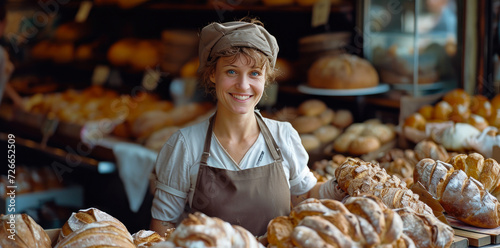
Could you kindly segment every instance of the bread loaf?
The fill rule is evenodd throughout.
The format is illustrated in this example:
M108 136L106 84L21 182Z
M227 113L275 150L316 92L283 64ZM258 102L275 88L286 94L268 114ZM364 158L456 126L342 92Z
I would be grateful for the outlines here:
M500 205L498 200L485 189L482 183L473 178L468 176L463 170L455 170L451 164L427 158L418 162L414 171L414 178L415 182L420 182L425 188L441 205L448 214L468 224L479 227L486 228L495 228L500 226L500 215L499 217Z
M202 213L198 212L190 215L180 223L178 227L171 233L167 241L173 243L177 247L260 247L264 248L251 233L245 229L239 226L231 224L215 217L209 217Z
M433 214L432 209L426 204L419 200L419 196L413 193L398 177L387 174L386 171L376 164L359 160L348 158L340 167L335 170L335 176L338 182L340 188L352 196L362 193L374 195L378 197L390 208L395 208L410 207L418 213L427 214Z
M0 247L31 248L51 248L51 241L49 237L42 227L37 224L29 215L25 214L13 214L5 215L1 214L0 217L1 228L0 229Z
M155 231L147 230L139 230L139 231L135 233L132 235L133 241L133 242L137 247L138 248L145 248L150 247L155 243L156 243L164 241L166 240L156 232Z
M432 248L451 247L454 236L453 228L443 223L433 216L429 215L419 214L408 208L401 208L399 209L393 210L401 217L405 228L404 233L414 241L417 247L422 248L427 247Z
M452 157L448 162L453 166L455 170L462 170L469 176L481 182L485 189L498 199L500 196L500 166L496 160L492 158L484 158L481 154L477 153L472 153L468 154L458 154Z
M62 227L58 238L58 242L65 238L73 232L83 228L87 225L97 222L104 222L113 223L118 228L123 230L123 231L128 233L128 231L124 224L112 216L107 213L100 210L96 208L90 208L86 209L82 209L77 212L73 212L69 219L65 223Z
M307 199L293 208L289 217L283 216L271 220L268 226L268 240L270 247L415 247L414 242L403 233L404 227L401 218L394 211L389 209L374 197L364 197L350 197L346 199L345 205L338 201L330 200Z
M448 161L449 157L449 155L445 148L443 146L439 145L434 142L430 140L423 140L416 145L414 149L416 159L419 161L425 158L430 158L435 160Z
M56 244L55 248L81 248L104 247L136 248L133 242L131 235L125 230L115 225L117 223L110 221L100 221L91 223L73 232L66 236Z
M346 54L340 54L342 55L330 56L326 56L319 59L312 64L308 72L308 83L311 87L329 89L354 89L376 87L379 83L379 78L375 69L369 61L354 55Z

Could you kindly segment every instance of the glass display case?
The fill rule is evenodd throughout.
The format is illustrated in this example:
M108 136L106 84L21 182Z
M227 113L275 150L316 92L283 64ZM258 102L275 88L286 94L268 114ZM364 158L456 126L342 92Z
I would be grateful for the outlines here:
M458 87L460 71L460 61L458 49L458 29L457 0L361 0L362 6L362 15L363 49L364 57L370 61L378 71L381 83L387 83L395 90L401 90L413 96L423 95L447 90Z

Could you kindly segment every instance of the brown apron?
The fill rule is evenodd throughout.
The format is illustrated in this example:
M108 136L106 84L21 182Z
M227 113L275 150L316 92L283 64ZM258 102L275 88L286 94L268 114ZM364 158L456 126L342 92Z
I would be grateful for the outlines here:
M217 217L232 224L239 225L245 228L257 236L265 234L269 221L276 217L290 215L290 192L282 165L282 158L280 150L260 115L256 113L257 121L268 148L273 157L274 162L264 166L237 171L233 171L211 167L207 163L211 144L212 130L215 116L211 118L205 141L204 150L201 160L191 208L191 212L199 211L211 217Z

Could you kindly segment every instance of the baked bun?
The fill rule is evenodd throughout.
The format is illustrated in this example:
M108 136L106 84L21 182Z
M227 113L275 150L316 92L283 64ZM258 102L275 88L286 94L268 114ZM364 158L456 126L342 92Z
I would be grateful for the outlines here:
M461 89L453 89L455 90L450 91L443 96L443 100L447 102L451 105L458 105L456 104L464 105L468 107L470 106L471 101L471 97L465 90Z
M434 108L434 106L430 105L425 105L421 107L420 107L418 111L426 120L428 120L432 119Z
M296 131L300 134L310 133L316 130L323 125L322 124L321 120L317 117L311 116L300 116L295 119L291 121L292 126L296 129Z
M487 118L491 115L493 110L490 101L485 96L481 95L474 95L471 99L470 111L474 114Z
M409 117L407 117L404 122L404 127L410 127L424 132L426 124L426 120L419 112L411 114Z
M354 119L353 115L352 114L349 110L341 109L340 109L335 112L335 117L332 122L333 125L342 129L345 128L353 123Z
M366 60L357 56L348 54L343 54L339 55L322 57L312 64L308 72L308 85L315 88L334 89L351 89L368 88L377 86L379 82L379 77L374 67Z
M381 144L381 142L374 136L360 136L356 138L350 143L348 150L349 153L353 155L360 155L369 153L374 151L380 148Z
M452 105L452 111L448 118L449 118L449 120L456 122L467 122L467 121L471 114L471 109L462 104L454 104L456 105Z
M358 136L357 134L349 133L343 133L334 141L333 145L333 149L336 151L341 153L345 153L349 151L349 146L353 140L357 138Z
M448 121L450 116L453 111L453 109L449 102L443 100L437 103L434 108L433 115L433 120L446 121Z
M373 136L377 138L380 142L382 144L384 144L394 139L396 135L395 131L389 126L384 124L376 124L374 125L369 125L369 127L364 129L364 130L361 134L361 136Z
M325 125L314 131L314 136L316 136L321 142L322 143L327 143L332 141L340 135L341 131L340 129L334 126L330 125Z
M320 114L319 117L324 125L330 124L333 120L335 117L335 113L332 109L328 108Z
M468 119L467 118L467 123L468 123L476 128L480 131L484 130L485 128L489 126L489 124L487 120L483 117L479 115L473 114L472 113Z
M326 105L323 101L315 99L310 99L312 100L307 100L301 103L298 108L298 112L300 115L311 116L315 116L319 115L327 109Z
M300 136L302 145L303 145L305 150L307 151L311 151L317 149L321 144L321 142L315 135L311 134L301 134Z

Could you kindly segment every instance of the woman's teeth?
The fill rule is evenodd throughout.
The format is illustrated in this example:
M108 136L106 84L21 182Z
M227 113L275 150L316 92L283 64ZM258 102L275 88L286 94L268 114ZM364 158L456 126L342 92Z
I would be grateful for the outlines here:
M245 100L249 98L251 97L247 95L244 96L242 95L238 95L232 94L233 97L239 100Z

